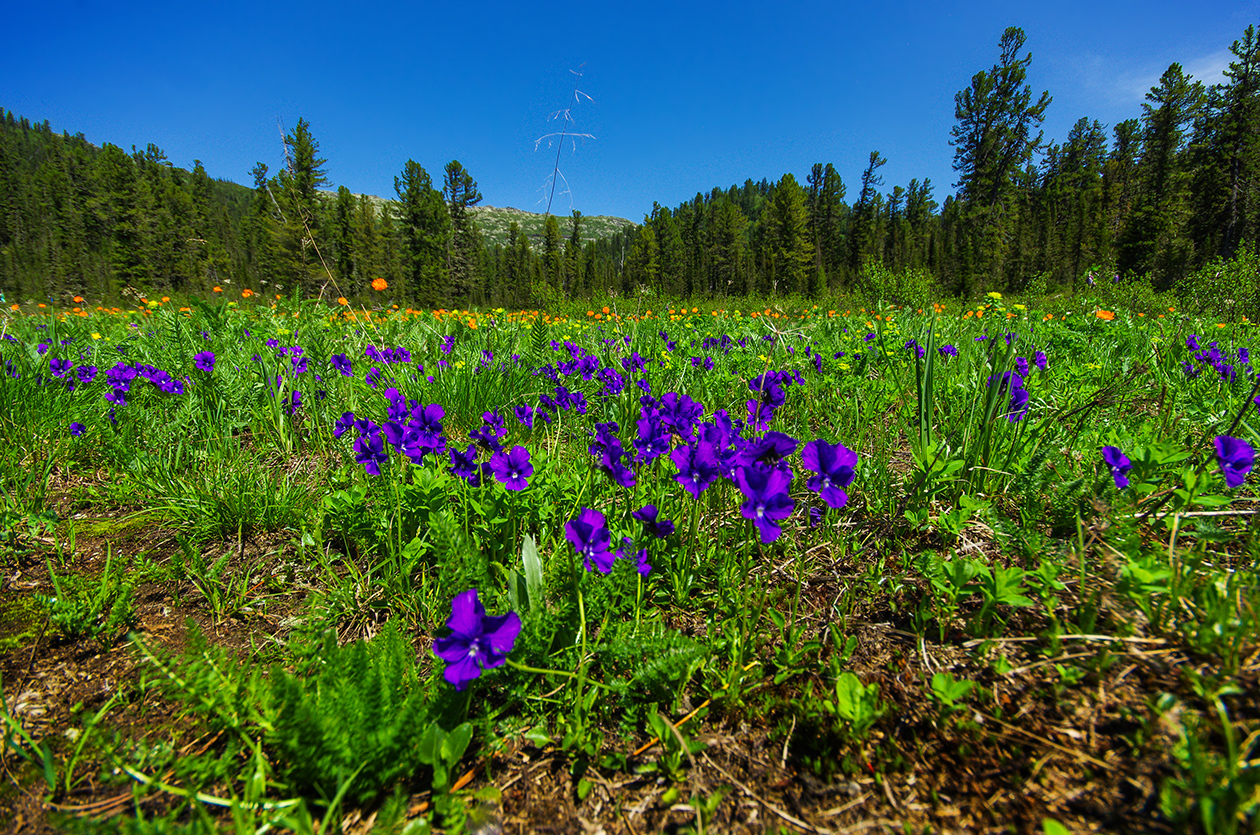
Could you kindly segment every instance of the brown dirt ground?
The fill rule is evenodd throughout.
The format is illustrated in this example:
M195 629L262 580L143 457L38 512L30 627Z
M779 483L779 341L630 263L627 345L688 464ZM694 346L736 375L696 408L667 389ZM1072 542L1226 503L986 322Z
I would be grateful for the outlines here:
M1120 640L1086 637L1065 641L1051 654L1036 636L1046 623L1034 609L1012 613L1002 639L979 640L954 632L943 641L921 640L911 632L905 612L861 604L844 629L859 640L847 668L878 687L891 709L866 739L843 742L844 762L810 762L817 739L833 730L797 717L794 705L827 686L820 676L800 675L774 686L772 668L750 668L749 689L737 703L718 699L702 717L679 725L708 746L687 765L685 782L675 787L661 776L637 774L634 766L652 761L659 750L646 739L619 740L611 727L606 750L627 754L626 770L586 770L589 792L581 792L564 753L517 738L470 767L466 791L495 786L502 799L479 810L478 833L619 833L678 832L697 827L699 805L716 792L727 792L703 827L709 832L1040 832L1043 817L1055 817L1074 832L1171 832L1157 811L1159 785L1170 773L1170 730L1151 718L1154 695L1185 690L1181 669L1201 665L1171 639L1136 635ZM136 694L107 715L106 724L127 739L176 739L182 752L214 751L223 741L203 735L157 696L139 690L143 664L129 643L67 642L44 630L37 639L0 656L5 698L30 734L66 750L65 733L80 712L94 712L119 690ZM148 584L138 588L136 631L152 644L177 652L185 646L190 621L212 640L245 653L283 633L286 615L299 608L303 596L294 588L274 592L266 612L216 620L190 585ZM58 815L110 816L135 811L132 788L120 777L103 781L104 759L79 763L74 789L46 804L41 780L11 754L1 761L0 832L54 832ZM810 635L825 636L837 601L851 590L879 547L872 544L841 561L819 552L802 595L802 619ZM171 531L135 529L111 540L80 538L68 569L99 571L107 544L116 553L147 553L160 563L176 551ZM2 560L5 596L52 592L39 540L30 553ZM939 670L977 682L982 694L947 720L941 717L925 683ZM285 556L282 536L239 544L241 565L271 559L277 571ZM1091 670L1075 687L1059 687L1054 663L1084 664ZM367 832L374 816L365 809L348 814L341 824L347 832ZM1253 693L1260 692L1260 652L1251 652L1243 674ZM768 566L769 583L789 588L795 573L790 566ZM147 814L163 810L173 798L151 791L139 801ZM905 602L921 592L910 579L890 600ZM411 799L415 815L428 806L420 793ZM998 674L991 663L1003 655L1010 672ZM1254 702L1235 706L1255 715Z

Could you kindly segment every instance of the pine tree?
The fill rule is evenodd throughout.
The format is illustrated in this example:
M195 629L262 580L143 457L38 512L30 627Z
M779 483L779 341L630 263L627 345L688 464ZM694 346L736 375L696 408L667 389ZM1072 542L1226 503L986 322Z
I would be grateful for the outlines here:
M853 209L849 238L849 263L853 275L858 276L867 262L878 258L881 250L878 223L882 199L877 189L883 184L883 177L876 172L888 161L877 151L871 151L867 166L862 176L859 198Z
M293 130L284 137L286 164L277 177L277 196L281 210L281 233L279 237L282 271L292 288L306 296L319 295L323 277L314 233L320 224L317 190L329 183L325 170L326 160L318 156L319 148L311 133L309 123L303 118L299 118Z
M431 179L421 164L409 159L405 164L401 177L395 177L395 191L399 199L399 231L401 238L401 260L405 286L401 293L419 306L436 307L448 295L447 242L450 226L450 218L442 194L433 188Z
M480 255L483 245L480 234L469 210L471 206L477 205L483 199L476 182L457 160L453 160L445 165L443 192L450 220L450 232L447 243L446 262L452 296L456 304L468 304L478 292Z
M1188 158L1186 151L1186 130L1199 112L1204 93L1203 85L1185 74L1180 64L1173 63L1161 77L1160 84L1148 92L1142 118L1142 150L1137 169L1138 187L1137 199L1122 236L1118 252L1118 268L1122 274L1150 274L1158 288L1166 289L1187 272L1194 245L1183 233L1190 213Z
M784 175L772 193L765 219L765 236L770 283L776 295L804 294L813 297L818 293L818 273L815 263L815 250L811 235L804 191L791 173Z
M1052 97L1045 91L1034 103L1031 87L1026 83L1027 69L1031 62L1031 54L1019 55L1027 39L1023 29L1009 26L999 41L1000 63L973 76L970 86L955 95L955 125L951 131L951 143L955 149L954 169L960 176L955 185L966 208L972 276L987 282L1004 283L1003 269L1007 245L1015 221L1016 182L1042 142L1041 124Z

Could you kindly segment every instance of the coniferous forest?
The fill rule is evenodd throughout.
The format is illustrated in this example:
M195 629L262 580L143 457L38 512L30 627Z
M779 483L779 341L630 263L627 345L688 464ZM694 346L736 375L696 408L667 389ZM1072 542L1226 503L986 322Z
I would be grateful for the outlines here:
M1040 293L1074 288L1095 276L1148 283L1156 291L1179 289L1196 272L1255 250L1260 232L1260 44L1252 25L1230 46L1232 60L1221 84L1205 84L1172 63L1132 118L1108 127L1083 114L1062 141L1047 140L1040 129L1053 96L1035 92L1026 79L1032 59L1023 30L1009 27L999 40L997 60L955 96L955 124L948 138L955 152L956 194L926 178L888 188L879 171L888 160L873 149L859 182L845 184L832 163L816 163L800 183L794 174L710 189L671 209L656 204L641 223L604 237L590 235L580 211L567 218L546 217L538 234L511 226L505 239L489 240L475 222L481 194L472 173L455 160L433 175L412 158L403 162L388 200L353 194L343 186L333 192L312 126L300 118L286 136L281 164L254 166L252 188L209 177L198 161L191 172L173 166L157 146L127 151L0 111L0 291L17 300L64 299L78 294L103 299L163 293L200 294L224 284L258 293L352 298L379 277L387 280L396 300L415 307L516 306L651 292L672 298L742 296L815 296L841 291L904 295L916 287L965 297L988 291Z

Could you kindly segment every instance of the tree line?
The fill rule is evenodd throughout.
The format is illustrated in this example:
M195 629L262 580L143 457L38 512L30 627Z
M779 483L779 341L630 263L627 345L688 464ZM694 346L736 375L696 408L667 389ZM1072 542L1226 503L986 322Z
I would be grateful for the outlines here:
M1023 29L1009 27L998 42L998 61L955 95L954 192L938 204L930 178L884 190L882 154L873 150L852 197L832 163L815 163L801 184L793 174L701 193L671 210L656 204L640 225L597 241L585 237L581 212L562 219L547 215L541 235L526 235L513 223L506 241L486 242L472 210L483 199L476 180L457 160L445 164L439 183L415 160L405 161L390 200L325 189L330 183L309 123L301 118L284 139L285 159L273 176L264 162L253 167L253 189L209 177L198 160L191 172L174 167L159 148L100 147L0 109L0 290L13 299L207 293L217 286L311 297L363 296L372 282L383 278L394 301L413 307L510 306L649 292L671 297L816 296L839 291L871 291L883 275L915 275L959 296L986 291L1039 292L1075 287L1092 274L1147 280L1157 289L1170 289L1203 265L1255 250L1260 236L1260 44L1251 25L1231 47L1232 60L1222 82L1205 86L1174 62L1147 95L1140 114L1108 129L1090 117L1079 118L1062 143L1045 142L1041 127L1052 96L1034 93L1026 78L1031 59Z

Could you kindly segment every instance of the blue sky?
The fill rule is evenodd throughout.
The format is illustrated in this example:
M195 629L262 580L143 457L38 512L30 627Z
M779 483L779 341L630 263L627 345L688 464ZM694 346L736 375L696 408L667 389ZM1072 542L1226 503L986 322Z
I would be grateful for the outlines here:
M0 56L0 106L102 144L157 145L181 168L200 158L211 176L250 184L249 170L260 160L274 171L283 163L282 135L301 115L310 122L333 184L392 198L393 180L409 157L424 165L439 186L444 163L458 158L478 182L486 204L542 212L556 149L535 141L561 126L549 116L572 103L574 81L586 96L574 105L575 130L593 136L561 150L562 183L551 211L643 218L655 200L668 208L712 188L793 173L802 184L813 162L833 162L854 200L870 150L885 155L884 190L930 176L938 202L952 192L954 94L997 60L997 42L1006 25L1023 26L1033 58L1028 82L1054 96L1044 127L1047 140L1061 140L1081 115L1107 125L1139 115L1144 94L1173 60L1202 81L1219 81L1232 41L1260 17L1260 1L1055 2L1050 4L889 2L873 3L772 2L502 3L296 3L107 4L70 0L52 21L48 9L27 3L6 13L8 37Z

